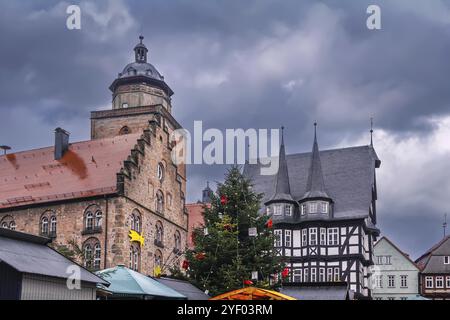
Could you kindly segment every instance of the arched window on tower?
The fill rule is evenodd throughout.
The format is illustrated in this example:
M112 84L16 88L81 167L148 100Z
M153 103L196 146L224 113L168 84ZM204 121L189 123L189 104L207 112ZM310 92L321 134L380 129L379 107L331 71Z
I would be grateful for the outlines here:
M44 236L48 235L49 226L49 222L47 217L45 215L43 218L42 216L41 223L41 229L40 231L41 235L46 235Z
M56 236L57 228L57 220L56 216L51 216L50 221L50 233L49 233L51 237L55 237Z
M84 227L83 234L87 234L100 233L102 232L102 211L101 209L98 205L94 204L88 207L85 211L84 218Z
M181 252L181 233L177 230L174 235L174 253L176 253L176 254Z
M162 214L164 211L164 196L161 190L158 190L156 196L156 212Z
M9 215L6 215L8 216L4 216L1 220L0 218L0 227L6 229L15 230L16 228L16 224L13 217Z
M88 238L83 244L83 251L84 265L87 269L94 270L99 270L101 267L101 253L102 255L100 241L96 238Z
M126 135L131 133L131 131L128 126L125 126L121 128L119 132L119 135Z
M156 222L155 233L155 245L160 246L158 247L163 247L163 242L164 232L162 223L159 221Z

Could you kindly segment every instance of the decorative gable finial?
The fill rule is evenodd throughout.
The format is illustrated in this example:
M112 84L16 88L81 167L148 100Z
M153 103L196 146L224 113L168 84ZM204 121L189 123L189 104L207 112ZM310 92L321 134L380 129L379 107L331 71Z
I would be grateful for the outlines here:
M444 221L442 227L443 225L443 233L445 239L446 236L447 220L447 213L445 213L444 216Z

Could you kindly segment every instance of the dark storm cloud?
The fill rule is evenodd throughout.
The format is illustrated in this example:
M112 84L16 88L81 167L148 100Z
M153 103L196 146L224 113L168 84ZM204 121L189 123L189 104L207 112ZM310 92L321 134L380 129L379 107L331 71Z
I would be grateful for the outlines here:
M71 131L73 140L87 139L89 135L89 111L110 106L111 98L108 86L132 57L132 49L141 31L146 37L145 41L150 50L150 60L165 76L168 83L174 90L173 108L175 117L188 129L192 129L194 120L204 120L204 128L274 128L286 125L287 150L291 153L310 150L312 137L312 122L319 121L320 148L369 142L368 127L370 117L374 117L377 129L402 141L416 137L424 137L434 134L437 125L428 119L444 118L450 114L450 94L448 76L450 72L450 13L448 1L324 1L236 1L163 0L147 1L13 1L1 0L0 5L0 120L0 143L10 144L17 150L52 144L52 129L60 125ZM438 189L447 190L448 182L439 181L434 173L425 191L419 187L411 190L411 196L400 192L383 178L395 173L395 164L407 160L394 157L398 143L390 145L390 149L382 149L384 141L379 139L380 155L390 160L384 162L379 182L380 196L380 225L389 233L402 232L392 237L405 244L411 237L424 245L415 250L425 250L437 236L419 232L422 217L439 232L438 221L444 210L443 203L428 209L427 216L407 205L410 199L426 193L438 203L446 198L433 195ZM206 180L214 181L223 179L224 167L189 166L188 198L192 201L198 200ZM65 28L65 10L69 4L80 3L82 10L82 31L70 31ZM382 31L369 31L365 25L367 5L378 3L382 10ZM433 158L434 150L430 150L428 166L446 169L444 155ZM426 143L416 143L413 148L419 153ZM403 175L420 177L421 172L402 172ZM386 195L399 194L401 198L383 197L383 190ZM405 176L398 176L396 180L400 185ZM406 226L401 223L411 216Z

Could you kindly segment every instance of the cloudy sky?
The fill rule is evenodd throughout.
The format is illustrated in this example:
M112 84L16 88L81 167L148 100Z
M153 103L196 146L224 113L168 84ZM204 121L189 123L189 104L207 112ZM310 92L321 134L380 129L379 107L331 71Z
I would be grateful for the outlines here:
M132 50L139 34L143 34L150 51L149 61L157 67L174 91L173 114L189 130L195 120L203 120L205 128L276 128L282 125L286 127L287 153L310 151L312 141L312 122L319 121L319 141L321 149L368 144L370 117L375 121L374 144L383 163L377 177L379 193L378 210L379 229L415 258L441 238L443 214L450 211L450 80L450 1L431 0L363 1L297 1L254 0L250 1L226 0L78 1L0 0L0 143L12 146L17 151L53 144L53 129L59 125L70 131L72 141L89 139L89 111L111 107L111 96L108 87L125 65L133 59ZM224 167L190 166L188 194L190 202L199 199L206 180L215 181L222 179ZM82 30L66 29L66 9L69 4L80 4L82 11ZM378 4L382 11L382 29L375 31L366 29L366 10L369 4Z

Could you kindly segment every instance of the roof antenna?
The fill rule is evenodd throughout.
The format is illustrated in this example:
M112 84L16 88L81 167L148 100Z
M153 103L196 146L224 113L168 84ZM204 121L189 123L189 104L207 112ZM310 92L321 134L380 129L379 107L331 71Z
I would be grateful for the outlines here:
M284 145L284 131L285 127L283 126L281 126L281 145Z
M373 126L373 117L371 117L370 120L371 125L370 136L370 146L374 147L373 146L373 131L374 133Z
M446 236L447 220L447 213L445 213L444 216L444 221L442 227L443 225L443 229L444 239Z

